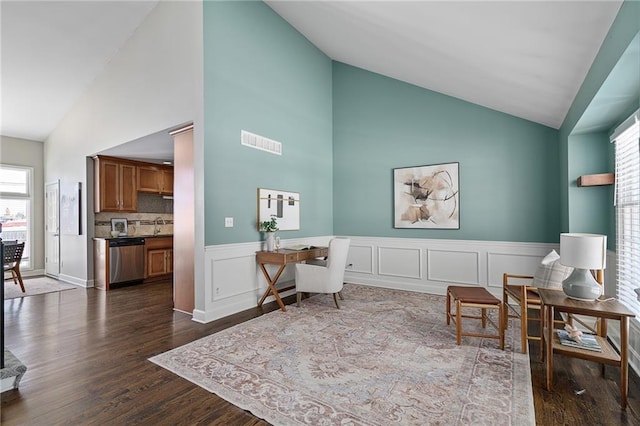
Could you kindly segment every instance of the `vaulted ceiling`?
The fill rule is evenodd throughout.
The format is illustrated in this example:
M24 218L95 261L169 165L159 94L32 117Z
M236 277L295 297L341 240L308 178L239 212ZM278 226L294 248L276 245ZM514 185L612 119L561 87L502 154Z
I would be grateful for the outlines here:
M621 1L530 1L469 2L447 1L335 1L265 1L268 5L332 59L365 69L555 128L560 127L621 5ZM35 140L45 140L92 82L155 6L158 1L47 1L35 2L1 1L1 39L2 55L1 94L2 110L0 134Z

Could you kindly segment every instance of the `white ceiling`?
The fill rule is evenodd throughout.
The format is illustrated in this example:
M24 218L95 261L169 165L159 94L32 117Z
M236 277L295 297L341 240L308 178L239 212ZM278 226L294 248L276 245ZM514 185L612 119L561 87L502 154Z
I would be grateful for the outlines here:
M621 4L612 0L600 2L590 1L499 1L495 2L475 1L374 1L269 1L265 2L332 59L375 72L555 128L560 126ZM1 112L0 135L44 141L108 62L131 35L157 2L123 1L16 2L3 0L1 4L2 43Z
M0 4L1 20L1 112L0 135L43 141L54 130L69 110L134 32L140 23L155 6L157 1L140 2L112 1L10 1L2 0Z
M372 71L493 109L555 128L560 127L621 5L621 1L494 1L404 1L352 2L267 1L266 3L332 59Z

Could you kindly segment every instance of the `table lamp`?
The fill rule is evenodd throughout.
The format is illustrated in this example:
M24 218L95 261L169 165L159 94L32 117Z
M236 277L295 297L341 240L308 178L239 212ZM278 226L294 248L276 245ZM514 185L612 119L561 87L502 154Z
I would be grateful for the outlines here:
M602 293L602 285L595 280L590 270L603 270L606 266L606 255L607 237L604 235L580 233L562 233L560 236L560 263L574 268L573 272L562 282L563 291L568 297L579 300L588 301L592 301L598 298Z

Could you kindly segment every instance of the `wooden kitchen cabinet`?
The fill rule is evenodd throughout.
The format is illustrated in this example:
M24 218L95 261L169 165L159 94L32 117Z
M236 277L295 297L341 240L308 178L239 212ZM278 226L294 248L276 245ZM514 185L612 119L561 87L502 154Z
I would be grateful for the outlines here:
M173 264L172 260L173 254L173 249L161 249L159 250L149 250L147 256L147 277L151 278L172 273L173 269Z
M150 165L137 166L137 192L156 193L164 195L173 195L173 168L167 167L162 167Z
M174 189L174 173L173 168L162 168L160 174L160 179L162 183L161 189L161 193L168 195L173 195Z
M158 177L159 171L157 167L151 166L137 166L137 190L140 192L144 192L155 193L159 191L158 184Z
M173 237L154 237L145 239L145 248L146 270L145 279L150 280L158 278L165 278L173 273Z
M95 180L95 189L94 212L135 212L137 209L137 196L136 165L128 162L119 161L114 158L99 156L94 158Z

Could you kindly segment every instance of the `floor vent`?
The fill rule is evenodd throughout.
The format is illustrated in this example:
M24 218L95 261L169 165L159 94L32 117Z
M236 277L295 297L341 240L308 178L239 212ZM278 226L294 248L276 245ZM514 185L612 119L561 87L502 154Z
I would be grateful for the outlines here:
M241 131L241 144L246 146L279 155L282 155L282 143L269 139L265 137L242 130Z

